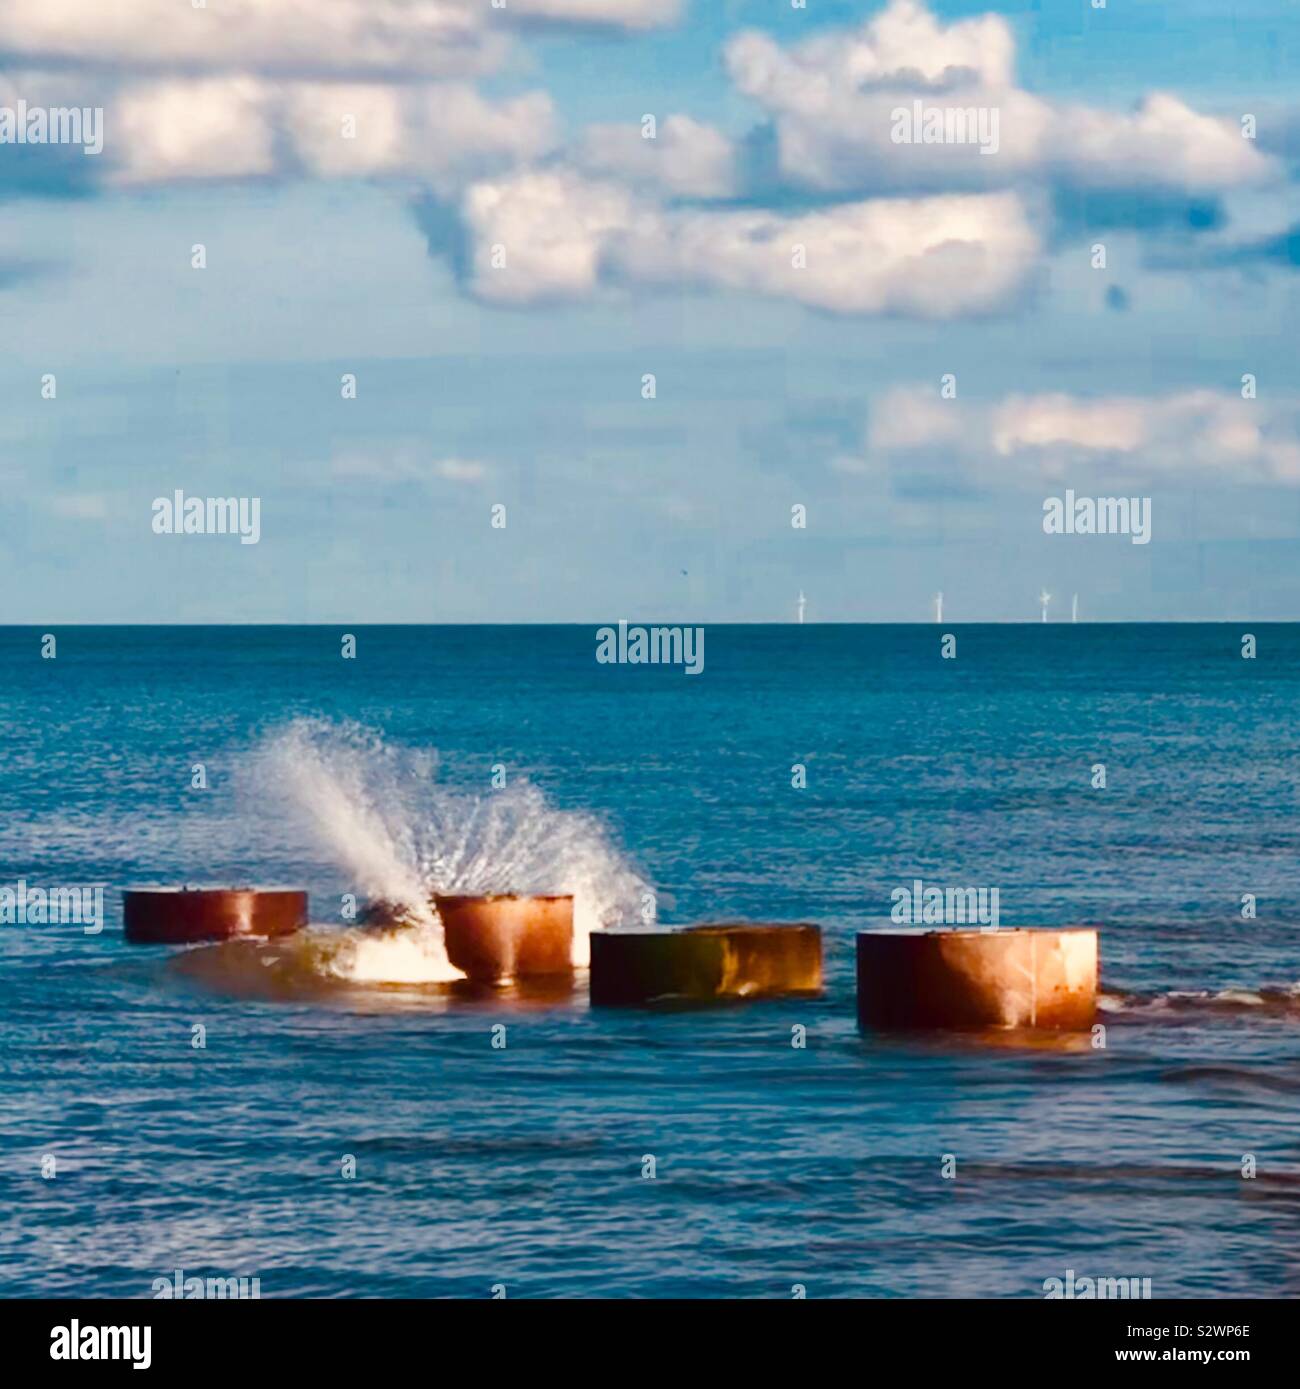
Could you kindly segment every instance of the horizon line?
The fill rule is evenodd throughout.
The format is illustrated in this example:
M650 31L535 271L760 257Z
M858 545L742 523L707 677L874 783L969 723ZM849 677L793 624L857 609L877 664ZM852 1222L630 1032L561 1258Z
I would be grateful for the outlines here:
M344 619L329 621L82 621L0 622L0 631L63 628L134 628L193 629L294 628L401 627L424 628L551 627L578 628L616 626L623 620L629 625L699 627L938 627L993 626L1070 627L1177 626L1300 625L1300 618L1260 618L1242 617L1212 618L1118 619L1044 621L1040 618L1015 619L967 619L940 623L933 620L867 620L815 621L743 619L709 620L615 619L577 620L520 620L440 621Z

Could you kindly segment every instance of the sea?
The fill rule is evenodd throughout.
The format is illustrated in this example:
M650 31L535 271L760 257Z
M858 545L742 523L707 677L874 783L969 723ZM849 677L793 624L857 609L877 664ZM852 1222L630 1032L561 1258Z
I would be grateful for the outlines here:
M1300 626L1093 624L704 626L702 668L600 661L595 626L0 628L0 887L100 889L99 921L4 920L0 941L0 1296L148 1297L182 1277L256 1279L261 1297L544 1298L1042 1298L1054 1279L1149 1278L1152 1297L1295 1297L1300 1285ZM580 933L729 920L819 923L826 953L825 995L709 1006L590 1007L584 968L546 989L470 989L449 977L436 917L382 933L358 924L356 906L380 898L425 902L430 891L573 891ZM1002 926L1097 925L1103 990L1097 1028L1088 1034L880 1034L858 1027L854 994L855 933L890 928L895 892L916 882L998 889ZM121 889L144 885L290 885L310 891L311 928L293 941L136 947L122 938Z

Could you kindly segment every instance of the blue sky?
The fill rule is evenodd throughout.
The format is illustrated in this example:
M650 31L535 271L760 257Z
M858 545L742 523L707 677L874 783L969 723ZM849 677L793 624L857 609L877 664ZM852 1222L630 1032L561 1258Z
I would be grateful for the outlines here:
M1300 11L1280 0L962 4L621 0L414 0L320 0L306 29L276 0L212 0L200 12L155 0L109 9L86 0L14 0L0 17L0 107L102 106L105 149L0 143L0 622L789 620L802 589L810 620L924 621L940 588L949 620L1036 620L1042 587L1095 620L1300 619L1300 369L1296 365ZM1152 541L1043 534L1043 502L1064 492L1151 497ZM181 488L187 495L260 497L261 540L153 534L152 501ZM914 103L998 111L998 150L892 142L890 112Z

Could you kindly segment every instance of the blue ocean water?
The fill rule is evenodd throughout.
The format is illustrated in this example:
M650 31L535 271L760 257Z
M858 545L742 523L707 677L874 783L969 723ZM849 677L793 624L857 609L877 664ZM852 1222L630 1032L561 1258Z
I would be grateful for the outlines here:
M63 628L47 661L38 629L0 629L0 884L103 884L108 923L97 935L72 924L0 926L0 1294L149 1296L156 1277L258 1276L263 1296L599 1296L814 1296L1039 1297L1052 1276L1150 1277L1154 1296L1296 1295L1300 1170L1300 826L1296 808L1300 627L1259 625L1257 658L1242 660L1240 626L955 626L957 659L941 660L936 627L707 627L705 670L597 664L593 627L356 628L357 658L343 661L336 628ZM423 862L456 839L458 862L581 863L603 905L653 889L661 921L812 919L825 928L826 996L706 1009L590 1010L582 975L563 996L464 996L437 984L287 973L257 947L136 948L122 941L119 888L139 882L277 882L308 886L320 933L345 931L340 903L377 856ZM888 921L891 891L914 880L999 887L1003 923L1101 925L1106 1046L860 1034L853 999L853 932ZM493 768L529 796L502 825L492 820Z

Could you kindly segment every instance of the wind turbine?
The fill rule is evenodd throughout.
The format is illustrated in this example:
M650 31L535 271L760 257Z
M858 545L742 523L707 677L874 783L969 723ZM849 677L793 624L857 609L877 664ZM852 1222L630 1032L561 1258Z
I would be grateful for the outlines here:
M797 622L803 625L805 618L806 599L802 590L800 590L797 602Z
M1072 600L1072 623L1078 623L1078 594L1074 593Z
M1040 592L1039 599L1042 606L1042 622L1046 623L1048 619L1047 614L1048 608L1052 595L1044 589Z
M933 601L935 609L935 621L938 625L942 623L943 597L943 592L939 591L934 596Z

